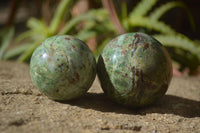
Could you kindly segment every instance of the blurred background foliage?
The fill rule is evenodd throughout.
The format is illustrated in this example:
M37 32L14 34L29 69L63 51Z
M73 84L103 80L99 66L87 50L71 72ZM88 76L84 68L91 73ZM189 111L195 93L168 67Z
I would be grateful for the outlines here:
M1 1L1 8L5 5L10 5L0 12L6 12L5 14L1 13L0 16L4 18L5 22L0 22L1 27L0 34L0 60L16 60L22 62L29 62L32 53L36 47L42 43L42 41L48 37L59 34L67 34L72 35L86 42L97 58L105 45L113 38L120 34L128 32L144 32L154 37L162 43L167 49L173 61L174 68L179 73L187 73L192 75L199 74L200 58L200 27L198 24L200 21L197 9L200 2L193 0L168 0L164 1L158 0L83 0L34 0L30 1L26 0L10 0L9 2Z

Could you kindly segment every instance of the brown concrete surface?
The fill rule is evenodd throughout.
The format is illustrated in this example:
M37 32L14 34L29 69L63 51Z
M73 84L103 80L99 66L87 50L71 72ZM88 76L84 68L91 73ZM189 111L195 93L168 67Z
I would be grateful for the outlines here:
M29 74L29 66L24 64L19 64L11 62L1 62L0 63L0 133L26 133L33 132L37 133L41 132L48 133L102 133L130 133L134 132L139 133L175 133L179 132L184 133L200 133L200 78L194 77L174 77L168 90L165 96L155 104L145 108L134 110L136 109L129 109L115 104L109 101L102 92L97 79L87 94L79 99L63 103L52 101L38 91L32 83Z

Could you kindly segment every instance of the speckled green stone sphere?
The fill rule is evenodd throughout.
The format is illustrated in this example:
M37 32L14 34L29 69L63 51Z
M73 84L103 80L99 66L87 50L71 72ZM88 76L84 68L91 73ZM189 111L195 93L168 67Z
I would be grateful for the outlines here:
M51 99L62 101L66 100L70 100L78 97L86 93L92 84L95 78L96 72L96 63L95 58L93 54L85 43L74 37L66 35L61 35L57 36L54 36L47 39L38 47L37 47L32 56L30 64L30 72L32 80L35 85L40 91Z
M164 47L155 39L145 34L141 33L127 33L129 34L124 34L117 37L107 44L103 50L98 60L97 68L98 76L100 80L101 86L105 94L113 101L122 105L130 107L140 107L148 105L154 102L163 96L167 90L172 76L172 67L170 59Z

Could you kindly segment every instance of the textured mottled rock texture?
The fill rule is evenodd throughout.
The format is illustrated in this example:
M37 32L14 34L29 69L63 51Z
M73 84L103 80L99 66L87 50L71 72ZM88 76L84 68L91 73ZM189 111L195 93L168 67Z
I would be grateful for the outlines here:
M148 105L154 102L162 97L166 92L172 77L172 69L171 62L170 58L165 49L158 41L151 37L145 34L141 33L128 33L119 36L114 39L106 45L101 54L98 61L98 65L97 69L99 78L103 89L106 95L112 100L118 103L126 106L137 107Z
M96 62L93 53L89 49L87 45L74 37L65 35L60 35L58 36L50 37L43 42L34 52L31 59L30 68L30 72L32 80L35 85L39 90L50 98L56 100L70 100L78 97L86 93L92 84L95 78L96 74Z

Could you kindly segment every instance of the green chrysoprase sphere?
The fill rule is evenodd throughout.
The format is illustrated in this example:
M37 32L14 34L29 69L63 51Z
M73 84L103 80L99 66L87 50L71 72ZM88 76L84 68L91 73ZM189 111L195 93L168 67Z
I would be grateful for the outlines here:
M96 62L95 58L93 54L85 43L74 37L66 35L57 35L59 36L54 36L47 39L38 47L35 50L31 58L30 67L30 73L32 80L34 84L40 91L51 99L62 101L66 100L70 100L78 97L86 93L92 84L95 78L96 72Z
M129 33L118 36L107 44L99 57L97 67L97 71L101 86L105 94L113 101L122 105L130 107L142 107L150 104L154 102L163 96L167 90L172 77L172 67L170 58L167 52L163 46L155 39L145 34L141 33Z

